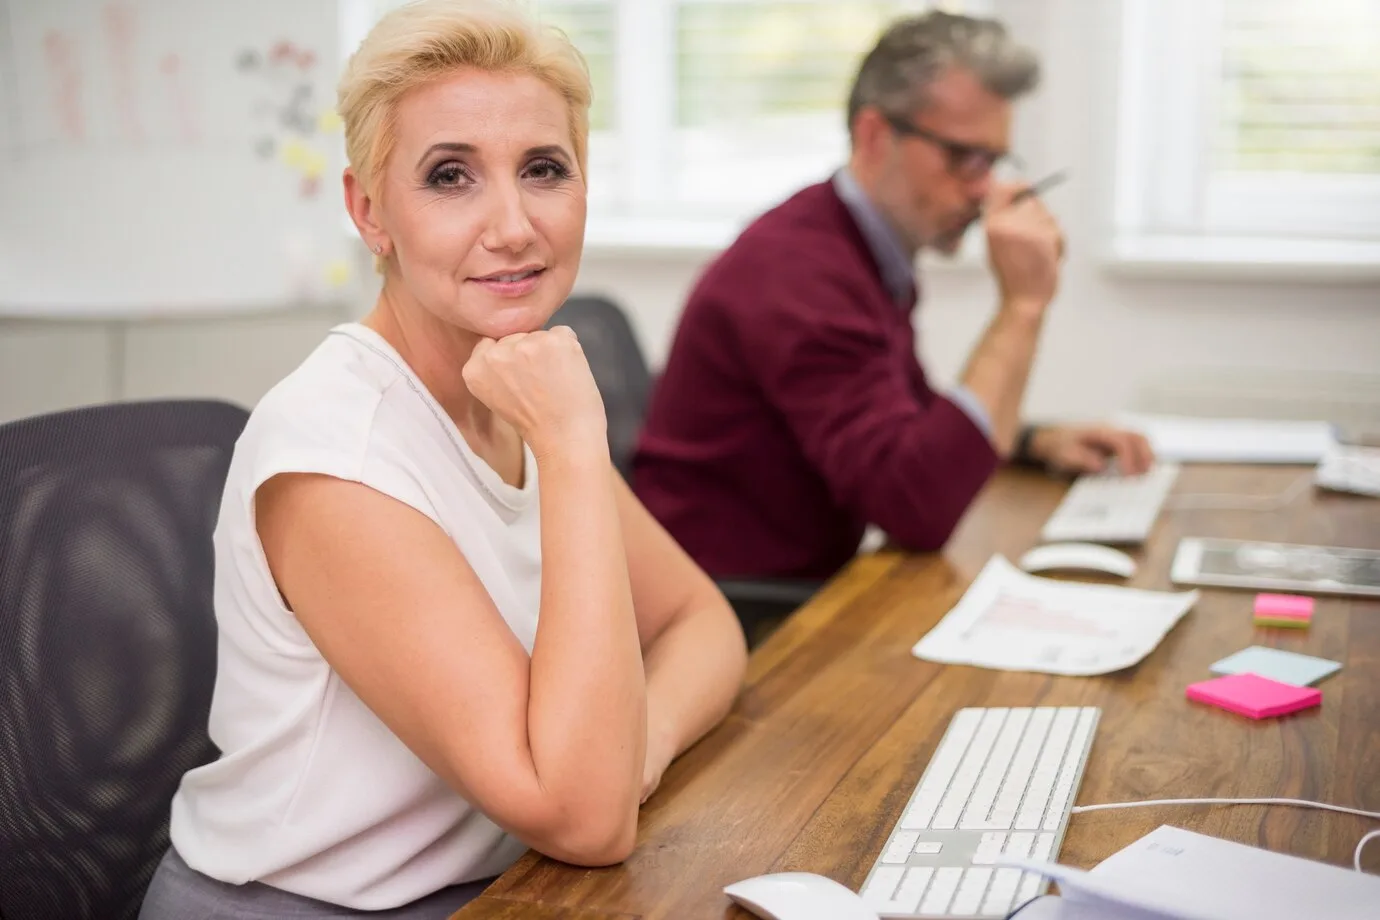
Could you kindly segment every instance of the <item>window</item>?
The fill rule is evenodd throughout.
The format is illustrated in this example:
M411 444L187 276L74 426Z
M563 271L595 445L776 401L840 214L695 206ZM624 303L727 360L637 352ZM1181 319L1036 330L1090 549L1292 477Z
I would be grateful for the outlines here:
M662 203L680 212L691 209L706 213L732 214L746 207L754 211L808 183L819 180L846 158L847 142L844 109L848 90L860 60L889 19L906 11L905 3L825 0L818 2L725 2L691 0L674 4L675 77L674 178L670 200Z
M1380 2L1359 0L1124 0L1116 222L1120 254L1160 252L1193 259L1206 252L1234 253L1245 261L1376 260L1380 252Z
M738 226L801 186L822 179L845 160L848 147L843 105L857 66L890 18L934 6L990 14L991 0L937 3L911 0L529 0L540 18L564 30L588 60L594 89L590 151L590 239L592 243L715 247L727 243ZM345 41L352 49L374 18L399 0L344 0L368 5L369 13L346 18Z
M542 7L541 18L562 30L581 51L589 68L594 100L590 111L591 132L597 134L609 132L612 128L618 101L616 91L616 11L613 4L604 0L568 0L554 3L549 0Z

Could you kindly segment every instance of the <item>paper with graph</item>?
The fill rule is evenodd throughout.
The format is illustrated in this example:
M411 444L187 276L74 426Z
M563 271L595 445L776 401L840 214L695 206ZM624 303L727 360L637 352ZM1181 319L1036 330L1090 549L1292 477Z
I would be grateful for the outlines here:
M1087 676L1107 673L1134 665L1147 656L1197 600L1198 592L1173 593L1058 581L1026 575L998 554L990 559L958 604L911 650L923 660L998 669Z

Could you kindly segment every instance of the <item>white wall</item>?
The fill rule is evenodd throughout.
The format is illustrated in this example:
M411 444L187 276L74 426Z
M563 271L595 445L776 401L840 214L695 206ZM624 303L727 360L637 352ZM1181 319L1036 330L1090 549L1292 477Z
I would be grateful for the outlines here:
M1043 89L1023 106L1017 142L1033 174L1067 166L1072 180L1048 197L1066 227L1070 250L1059 299L1052 309L1026 407L1033 417L1095 417L1129 405L1142 382L1210 368L1256 369L1271 372L1380 372L1380 284L1335 285L1128 279L1110 276L1096 258L1105 233L1112 116L1109 100L1107 0L1006 0L1001 5L1015 31L1041 48L1045 65ZM103 399L212 394L249 405L306 354L330 325L358 314L365 303L334 309L295 310L269 316L104 324L0 320L0 420ZM604 251L587 254L578 287L608 294L630 310L653 363L663 359L682 300L707 259L704 255L640 256ZM931 267L926 272L920 322L921 351L936 378L953 379L988 315L994 292L983 270L970 267Z

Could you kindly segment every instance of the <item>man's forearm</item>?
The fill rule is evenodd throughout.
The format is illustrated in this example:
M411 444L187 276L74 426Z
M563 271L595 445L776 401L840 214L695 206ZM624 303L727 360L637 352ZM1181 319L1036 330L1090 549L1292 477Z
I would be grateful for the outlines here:
M989 325L963 372L962 383L987 408L992 425L992 439L997 452L1008 457L1014 449L1020 430L1020 409L1037 345L1044 311L1004 305Z

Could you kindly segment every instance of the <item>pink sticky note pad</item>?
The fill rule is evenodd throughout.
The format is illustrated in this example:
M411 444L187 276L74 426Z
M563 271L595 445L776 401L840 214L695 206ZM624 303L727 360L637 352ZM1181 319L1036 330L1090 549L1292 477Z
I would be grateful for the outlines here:
M1319 705L1321 701L1321 691L1315 688L1293 686L1249 673L1242 673L1196 683L1187 687L1186 694L1188 699L1208 704L1255 719L1276 717Z
M1275 619L1310 620L1314 610L1314 598L1303 596L1261 593L1257 595L1254 602L1254 616Z

